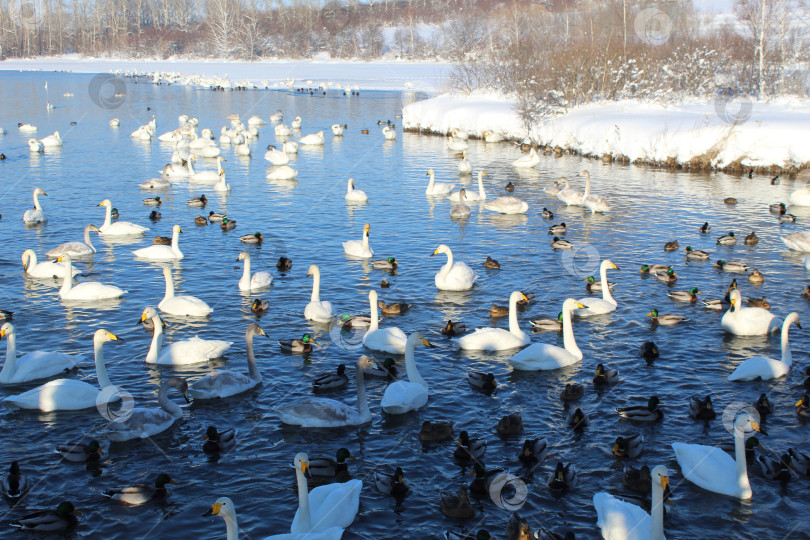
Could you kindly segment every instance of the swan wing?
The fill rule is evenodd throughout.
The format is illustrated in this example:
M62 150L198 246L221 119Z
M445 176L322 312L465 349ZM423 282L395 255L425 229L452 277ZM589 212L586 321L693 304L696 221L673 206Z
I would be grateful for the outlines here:
M128 292L115 286L102 284L97 282L83 282L74 286L65 294L59 293L62 298L68 300L79 300L90 301L119 298Z
M300 533L289 533L269 536L264 539L266 540L340 540L343 535L344 529L337 527L333 527L320 532Z
M269 272L263 271L258 272L254 273L251 279L251 289L266 287L272 284L273 276Z
M171 246L163 245L153 245L148 247L133 251L134 255L139 258L154 260L166 260L181 259L182 257L177 254L172 248Z
M233 342L229 342L218 340L204 340L196 336L190 339L176 342L162 349L156 363L158 364L179 365L198 363L205 362L213 358L220 358L231 346Z
M209 307L207 303L198 298L191 296L183 295L169 298L162 301L158 304L158 308L163 312L174 315L205 316L211 313L213 309Z
M393 413L402 413L420 408L426 404L428 400L428 390L421 385L405 381L398 381L392 383L387 386L381 401L381 406L386 412Z
M201 378L189 385L189 392L191 396L197 399L202 399L223 398L232 396L251 389L258 385L260 381L255 380L242 373L230 370L217 370L207 374Z
M310 301L305 308L304 315L307 320L312 320L318 322L327 322L331 320L334 315L334 310L330 302L324 301L315 302Z
M99 234L106 236L124 236L141 234L150 229L130 222L118 221L106 226L101 226Z
M472 333L457 339L456 343L463 349L495 351L503 350L522 346L526 344L526 341L522 340L505 329L488 327L486 328L478 328Z
M328 398L309 397L297 401L289 405L279 407L276 411L282 422L286 424L304 427L335 427L360 424L361 420L358 411L342 402Z
M407 338L401 329L394 327L379 329L367 333L363 339L363 344L367 347L371 349L389 352L393 354L404 354Z
M604 491L594 494L593 503L597 513L597 525L601 528L603 540L645 540L650 538L651 524L651 518L649 514L639 507L616 498Z
M7 396L2 401L24 409L36 409L46 412L60 410L78 410L95 407L97 403L97 398L100 392L97 387L85 382L72 379L62 379L49 382L20 394Z
M134 407L126 418L118 418L115 422L110 422L107 428L109 434L110 440L119 442L139 438L146 438L161 433L173 425L177 418L160 408L148 408Z
M83 357L48 351L34 351L21 357L16 360L16 368L10 380L2 382L9 383L19 383L42 379L62 374L67 370L72 369Z
M739 496L740 492L736 479L736 461L729 455L718 447L681 443L672 443L673 450L684 475L689 481L707 490L732 496Z
M437 288L444 290L450 290L457 291L468 290L472 287L479 276L465 263L459 261L454 263L453 266L448 273L444 274L440 271L436 276L435 281Z
M585 298L579 299L579 303L589 306L585 309L579 309L574 312L574 315L578 317L585 317L609 313L617 309L617 303L612 303L601 298L593 299L595 298Z
M80 256L86 256L94 253L94 251L86 244L82 242L68 242L63 244L46 252L46 256L50 258L57 258L63 255L68 255L75 259Z
M781 377L787 374L791 370L784 362L777 360L759 356L747 359L736 367L732 374L728 376L728 381L750 381L758 379L766 380Z
M312 532L322 532L336 527L343 529L348 528L354 520L359 510L359 501L362 488L362 480L354 479L344 483L335 483L316 487L309 492ZM295 529L298 512L293 522L292 529Z
M509 364L514 368L518 370L536 371L557 369L568 366L581 361L581 357L578 358L564 348L542 343L537 343L529 346L516 354L508 360Z

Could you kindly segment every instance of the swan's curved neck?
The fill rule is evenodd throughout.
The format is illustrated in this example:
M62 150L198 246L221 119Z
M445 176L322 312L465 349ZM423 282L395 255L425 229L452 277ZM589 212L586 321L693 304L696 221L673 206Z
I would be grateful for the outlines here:
M250 378L259 383L262 381L262 377L256 363L253 344L254 334L251 330L248 330L246 334L247 358Z
M250 273L251 268L250 265L250 258L248 254L243 260L243 274L240 282L243 282L243 285L248 286L250 283L251 278Z
M525 339L525 334L519 327L517 312L517 304L518 300L517 296L510 297L509 314L509 332L514 335L520 339Z
M307 533L311 532L311 517L307 481L302 471L296 465L296 477L299 501L298 518L291 532L292 534L301 533Z
M217 160L218 174L220 174L222 178L222 180L224 184L224 175L221 174L225 171L224 170L221 164L222 162L222 158L218 156Z
M580 360L583 358L583 354L576 344L572 324L572 308L563 308L563 331L564 347L567 351Z
M359 366L357 366L355 376L356 380L357 398L357 402L358 410L362 423L371 422L372 417L367 398L365 385L364 370ZM410 370L408 373L410 379Z
M190 175L194 175L195 173L194 169L193 169L191 156L189 156L189 157L186 162L187 162L187 168L189 172Z
M586 187L585 190L584 194L583 199L585 199L589 197L591 193L591 182L589 174L585 174Z
M179 238L180 230L176 228L173 231L171 247L172 251L178 255L178 256L182 256L182 252L180 251L179 244Z
M432 190L433 186L434 188L434 183L435 177L434 172L430 171L429 174L430 179L429 181L428 190Z
M405 352L405 358L406 370L409 382L422 385L427 391L428 387L427 383L419 373L415 361L415 352L416 340L407 340Z
M164 300L170 299L175 296L175 289L171 273L167 271L164 273L165 283L165 291Z
M94 347L95 365L99 387L102 389L112 385L107 372L104 360L103 351L103 342L96 342L94 339Z
M608 285L607 272L607 265L602 265L600 269L600 280L601 282L603 299L613 304L616 303L611 294L610 289Z
M320 280L320 274L319 269L314 269L312 272L313 284L311 298L311 302L319 302Z
M352 191L354 188L354 182L353 178L351 178L348 180L347 189L347 193Z
M736 477L737 484L739 489L750 492L750 484L747 473L747 463L745 451L744 435L743 430L735 425L734 431L735 443Z
M65 270L65 274L60 292L62 295L67 294L71 290L72 286L72 262L68 257L64 261Z
M789 328L793 321L791 317L787 317L783 324L781 335L782 362L790 369L792 365L792 356L789 345Z
M452 252L448 249L445 253L447 257L447 261L445 265L444 265L442 269L441 274L445 275L449 274L452 269L454 262L454 258ZM463 199L460 199L460 202L463 203Z
M106 212L105 219L104 223L102 227L103 228L107 227L111 225L112 217L112 206L110 205L106 205Z
M362 243L364 248L367 249L369 248L369 238L368 231L364 228Z
M237 516L233 513L228 512L221 514L226 524L227 535L226 540L238 540L238 523Z
M661 485L660 479L652 478L652 496L651 519L650 540L664 540L663 510L664 496L664 489Z
M84 234L84 242L95 254L96 250L93 245L90 237L91 227L90 225L89 225L85 227Z
M163 342L163 331L162 322L160 316L156 314L151 320L152 320L154 326L152 339L149 350L146 357L146 361L150 363L157 363Z
M6 355L6 359L1 371L0 372L0 381L5 382L9 381L13 376L16 370L16 336L14 330L6 335L7 342Z
M480 171L478 175L479 198L483 200L486 196L483 183L483 171Z
M166 381L161 384L158 394L158 403L164 411L165 411L175 418L179 418L183 413L181 407L169 399L168 394L171 385Z
M378 307L376 302L374 298L370 295L370 325L367 334L372 332L378 330L379 326L379 320Z
M42 208L39 201L39 192L35 191L33 195L33 199L35 208L37 210L42 210Z

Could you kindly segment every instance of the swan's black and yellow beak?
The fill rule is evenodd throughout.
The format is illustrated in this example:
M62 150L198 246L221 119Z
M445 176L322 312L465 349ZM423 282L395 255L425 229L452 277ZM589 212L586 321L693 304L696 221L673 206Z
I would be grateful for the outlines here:
M214 503L210 509L201 516L206 517L215 515L219 515L222 505L222 503Z

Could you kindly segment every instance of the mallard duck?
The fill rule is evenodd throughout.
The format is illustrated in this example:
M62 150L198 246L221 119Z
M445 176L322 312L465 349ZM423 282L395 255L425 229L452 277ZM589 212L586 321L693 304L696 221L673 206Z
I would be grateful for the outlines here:
M691 246L687 246L684 251L686 254L686 260L700 260L704 261L709 260L710 254L704 251L698 250L694 250Z
M651 479L650 470L647 465L643 465L640 469L636 469L631 466L625 467L623 471L623 484L626 488L638 493L645 494L645 495L651 492Z
M758 244L759 240L759 239L753 230L751 233L744 238L744 244L747 245L754 245Z
M196 215L194 220L195 224L199 226L207 226L209 222L206 218L200 215Z
M764 282L764 275L757 269L755 269L749 274L748 279L750 283L756 284L760 284Z
M13 320L13 316L14 312L6 310L0 309L0 321L9 321Z
M740 261L731 261L717 260L714 266L725 272L732 272L743 273L749 269L749 265Z
M453 422L451 421L429 421L425 420L422 425L419 434L419 440L426 442L434 442L443 441L454 437ZM485 441L483 446L486 446Z
M769 205L769 210L771 213L784 214L786 211L786 207L785 203L779 203L777 204L773 204Z
M641 266L640 273L649 273L654 274L660 272L665 272L671 268L671 266L660 264L645 265L647 264Z
M764 418L773 412L773 406L765 393L761 393L758 399L752 404L759 414L761 418Z
M330 373L319 376L312 383L314 393L321 392L344 388L348 385L348 377L345 372L346 368L345 364L339 364L335 373Z
M371 262L372 268L380 270L386 270L393 271L397 269L398 263L394 257L389 257L385 259L376 260Z
M550 226L548 232L549 234L558 235L564 235L567 231L567 226L563 221L562 223Z
M501 436L509 436L517 434L523 431L523 423L521 414L517 412L502 417L497 423L495 427L497 433Z
M656 325L669 326L678 324L687 320L685 316L680 315L668 314L660 314L656 309L652 309L646 316L651 317L651 322Z
M506 530L506 536L508 540L528 540L536 538L527 520L521 516L518 512L513 512L507 523Z
M158 221L162 218L162 214L158 211L157 210L153 210L149 215L149 219L152 221Z
M454 457L461 460L478 459L482 458L486 451L487 441L482 439L469 438L467 430L460 432L456 447L454 451ZM452 434L452 423L450 423L450 429ZM424 423L421 431L424 431L425 427ZM422 438L422 432L420 434L420 439L426 440Z
M480 391L489 395L494 391L497 386L497 382L493 373L486 373L475 371L469 371L466 375L471 386Z
M8 476L3 477L0 481L0 491L2 495L12 500L17 500L26 494L30 489L28 478L21 473L18 461L15 460L10 464Z
M721 299L709 299L701 302L704 309L722 310L726 309L727 304Z
M73 462L96 462L100 460L100 455L104 453L97 440L92 440L89 444L71 443L64 445L57 445L55 452L61 455L63 459Z
M408 486L404 483L404 474L401 467L396 467L394 474L390 475L385 473L375 472L375 485L380 493L393 496L398 498L406 495L409 490Z
M673 291L666 294L675 301L693 303L697 301L697 295L703 295L696 287L692 287L687 291Z
M171 245L172 241L172 237L166 237L158 235L153 239L153 245Z
M245 243L254 244L261 244L263 241L263 237L259 231L255 233L243 235L239 237L241 242Z
M559 237L555 236L552 241L551 245L553 249L572 249L574 244L566 240L560 239Z
M308 470L311 477L320 481L327 480L341 482L345 482L351 479L351 477L346 460L350 459L353 460L357 459L345 448L339 448L336 453L334 459L327 457L318 457L310 458L308 465Z
M474 494L479 496L484 495L489 495L490 491L490 485L492 482L494 476L502 473L504 469L498 469L488 470L482 462L476 460L473 470L470 474L475 476L475 477L470 484L469 491Z
M530 320L530 323L535 330L542 331L561 331L563 326L562 322L563 318L562 312L559 312L557 318L542 318Z
M728 198L724 198L724 203L728 205L734 205L738 204L738 200L736 198L732 197L726 197Z
M603 289L601 280L596 280L594 276L589 276L584 280L586 283L586 290L593 293L601 293ZM616 285L614 282L608 281L608 287L610 291L613 291Z
M602 363L597 365L595 374L593 378L593 383L598 386L611 384L618 381L618 370L614 368L607 369Z
M797 219L795 215L787 213L786 213L779 215L779 222L782 223L795 223Z
M289 271L292 267L292 260L286 257L281 256L276 264L277 269L281 271Z
M364 370L364 375L387 378L391 380L397 380L397 372L396 361L392 358L386 358L381 362L367 358L372 362L373 367Z
M210 211L207 217L208 221L213 223L214 222L222 222L226 217L227 219L227 215L223 213L219 213L212 211Z
M311 353L313 346L316 343L309 334L304 334L301 339L283 340L278 341L282 351L286 352L301 353Z
M493 259L489 256L487 256L486 260L484 263L484 267L490 269L500 269L500 265L498 261Z
M547 484L550 489L554 491L563 491L572 489L577 486L578 478L576 469L572 463L566 464L562 462L558 462L553 473L550 477Z
M794 448L788 448L788 454L791 459L791 467L795 470L806 476L810 476L810 455L804 453Z
M759 307L765 309L770 309L771 306L767 300L765 296L760 298L752 297L747 298L747 305L750 307Z
M440 497L441 497L440 508L444 515L452 519L470 519L475 516L475 511L471 505L469 499L466 486L461 486L457 493L447 492L441 492Z
M153 486L145 484L137 484L121 488L113 489L109 489L102 492L105 497L130 505L138 505L143 504L152 500L165 499L168 495L167 484L177 484L177 482L173 481L167 473L161 473L157 477Z
M716 243L719 245L736 245L737 239L732 231L726 235L722 236L717 239Z
M782 482L790 481L793 477L790 471L791 458L789 454L785 454L778 460L761 455L756 456L756 461L760 465L762 474L767 479Z
M405 303L398 303L386 304L383 300L378 301L378 305L381 310L383 314L392 315L399 315L403 313L408 309L409 305Z
M563 401L574 401L579 399L583 397L585 390L584 385L577 383L567 383L561 393L560 398Z
M642 453L643 447L643 435L641 434L626 437L618 436L615 441L611 451L614 456L624 458L637 458Z
M235 229L237 225L236 221L228 218L224 218L220 223L220 227L224 230L230 230Z
M203 438L204 442L203 447L203 451L208 454L212 454L222 452L232 448L236 441L235 436L236 433L235 428L230 428L221 432L214 426L209 426Z
M549 449L547 440L544 438L542 439L539 438L535 439L528 439L524 441L518 459L523 463L528 465L542 461L546 458Z
M56 510L40 510L24 516L10 523L11 526L20 530L25 531L49 533L60 533L75 528L78 523L76 516L83 514L71 503L66 501L59 504Z
M262 314L269 310L270 306L269 302L264 300L259 299L255 299L251 305L251 311L256 314Z
M642 358L649 360L654 359L659 357L659 349L655 343L651 341L643 342L640 349L640 354Z
M663 418L663 412L658 408L661 404L657 396L651 396L646 405L642 405L617 408L617 413L623 418L634 421L650 422L659 420Z
M117 208L113 207L111 210L110 215L111 215L111 219L115 220L119 219L120 215L120 214Z
M490 317L496 318L503 317L509 315L509 307L501 306L493 304L490 309L489 312Z
M506 192L513 192L515 188L514 184L510 181L511 182L508 182L504 188Z
M192 198L187 201L187 205L191 207L205 207L207 203L207 198L203 193L201 196Z
M700 420L708 420L716 418L716 413L713 407L711 398L707 395L702 401L698 396L693 396L690 400L688 412L693 419Z
M549 220L554 218L554 214L551 211L544 207L541 214L544 219L549 219Z
M159 196L155 196L155 197L143 199L143 204L149 206L159 206L162 204L162 200Z
M573 429L578 430L588 426L590 422L589 418L580 408L576 408L574 412L569 416L567 422L568 426Z
M677 281L678 275L670 268L664 271L655 272L654 275L657 280L669 284L673 284Z
M666 242L664 246L664 251L668 252L675 251L679 249L679 244L677 240L673 240L673 241Z
M708 222L706 222L699 228L699 232L703 234L707 234L711 232L712 228L709 226Z
M387 279L383 278L381 281L380 286L382 288L388 288L390 287L390 283Z
M802 292L802 296L805 298L810 299L810 286L805 286L805 287Z
M448 320L446 324L442 327L441 333L446 336L451 336L449 337L460 335L466 332L466 327L465 323L461 322L453 322L452 320Z
M808 418L806 417L810 417L810 397L805 393L795 405L796 407L796 412L798 416Z

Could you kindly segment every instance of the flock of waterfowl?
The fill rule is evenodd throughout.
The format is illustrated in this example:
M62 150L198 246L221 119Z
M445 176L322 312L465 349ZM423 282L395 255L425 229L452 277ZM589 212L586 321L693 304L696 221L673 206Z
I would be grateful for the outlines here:
M431 384L417 368L417 347L435 347L426 337L434 333L448 337L445 346L463 351L509 351L508 365L519 372L559 370L582 362L585 356L576 343L573 320L580 335L588 335L588 323L620 308L607 274L618 266L606 258L585 282L586 296L563 300L558 316L530 320L533 331L562 333L562 346L535 339L520 326L519 311L536 300L533 294L515 289L508 297L508 307L493 306L492 317L508 316L507 328L486 325L468 332L463 321L443 321L440 328L406 333L379 316L407 313L409 304L382 302L374 289L368 292L369 315L346 315L320 295L320 266L311 264L306 274L313 279L310 300L300 312L304 319L348 335L354 333L372 356L358 355L353 376L344 363L313 380L313 395L280 404L272 410L282 424L309 429L361 426L375 419L366 390L367 376L387 381L378 409L390 416L421 410L431 398ZM104 328L92 334L97 386L72 378L80 356L40 350L17 357L13 311L0 311L0 338L8 342L0 384L46 383L3 398L5 405L41 411L96 409L111 420L100 436L116 443L155 436L172 428L185 413L171 398L172 389L188 400L249 399L262 383L262 366L254 351L254 338L269 336L258 323L250 323L245 332L247 372L218 368L191 382L177 376L164 377L156 397L159 407L137 406L128 411L113 406L121 398L104 365L104 344L121 338ZM347 448L338 448L335 459L292 454L299 505L289 532L272 538L340 539L359 513L362 492L372 484L382 493L402 499L410 494L404 462L388 471L375 471L372 482L353 479L346 460L354 458ZM750 433L761 432L773 405L764 393L749 409L734 412L729 428L734 458L721 448L672 440L672 454L686 480L707 491L741 499L754 496L748 476L749 458L760 443ZM110 199L97 202L106 212L102 226L86 225L83 241L65 243L46 252L44 262L29 248L21 256L27 278L62 281L58 295L63 302L96 303L126 296L126 289L94 281L74 282L81 272L73 263L92 259L96 251L90 236L94 232L108 240L143 236L149 228L119 219ZM648 511L604 490L593 494L594 521L604 538L664 538L664 502L672 495L669 468L663 464L624 468L624 487L651 498ZM726 309L719 327L737 336L766 335L781 331L782 360L761 356L748 357L728 373L728 381L752 381L784 378L793 368L788 336L791 325L801 328L798 313L792 312L782 321L770 313L766 298L749 298L746 308L735 278L723 298L704 300L705 309ZM183 115L177 128L156 137L156 118L132 132L133 139L171 141L174 154L160 176L140 183L142 189L167 190L180 179L226 193L240 186L226 183L220 147L210 128L198 135L196 119ZM214 309L196 296L176 294L171 268L164 267L165 294L159 304L142 308L139 321L153 336L144 362L171 367L204 363L224 356L232 342L194 337L165 345L163 316L198 318L211 317ZM510 477L501 469L487 469L484 462L488 441L461 430L451 453L454 459L471 467L475 479L455 490L436 493L436 511L479 530L453 529L443 533L449 539L498 537L486 523L473 521L478 513L469 496L496 502ZM481 202L484 209L503 214L529 213L529 203L510 194L490 200L483 181L487 173L478 171L476 192L438 181L430 168L425 194L451 200L450 217L463 220L472 214L465 201ZM303 122L299 116L286 127L281 110L269 117L282 144L268 147L269 181L293 181L299 172L287 165L299 146L325 144L323 130L287 141ZM498 435L514 443L513 464L535 472L553 455L554 442L542 437L519 440L525 432L521 413L504 415L494 428ZM431 253L446 259L433 278L438 291L470 291L480 277L470 265L456 258L450 246L439 243ZM565 177L544 189L553 201L599 213L614 210L605 197L593 193L590 174L583 170L584 192L576 191ZM24 530L61 533L76 527L78 510L68 502L15 519L11 525ZM789 448L776 460L761 452L755 456L765 478L782 481L810 473L810 448ZM132 506L170 496L167 486L177 482L163 472L149 485L140 484L104 491L107 498ZM250 146L267 120L253 115L245 126L236 114L220 132L220 144L231 143L236 154L250 156ZM226 286L254 295L275 286L272 272L253 269L250 249L233 253L242 266L241 278ZM157 237L154 244L131 252L136 259L159 262L181 261L185 256L180 247L182 225L173 225L171 238ZM656 394L639 404L615 408L618 426L641 426L663 420L663 405ZM346 256L369 260L373 268L395 273L403 261L390 257L375 260L370 241L371 224L365 224L359 237L342 243ZM37 474L15 460L2 480L2 492L12 503L24 500ZM574 532L538 528L515 512L505 528L508 539L573 538ZM574 455L549 467L548 489L561 496L579 485ZM231 452L237 447L237 432L230 426L207 426L202 452L215 454ZM239 493L222 494L205 514L223 517L229 540L239 537L236 505ZM430 447L457 438L451 419L425 420L416 437ZM95 439L89 443L61 444L55 448L64 460L97 464L103 449ZM643 434L622 432L609 451L616 459L635 460L644 454ZM697 420L711 420L716 416L710 396L692 397L682 404L667 402ZM603 391L617 392L621 381L617 368L596 362L592 384ZM454 131L446 148L457 153L459 175L472 174L466 133ZM673 287L682 278L670 264L642 264L641 273ZM492 373L469 370L464 376L473 389L490 396L500 385ZM298 339L278 339L282 351L307 355L320 345L309 332ZM747 276L752 283L761 283L764 274L742 262L717 259L718 270ZM34 208L21 212L24 223L35 226L49 221L39 197L47 194L38 187L33 192ZM560 222L548 228L553 250L575 250L580 246L563 238L572 228ZM568 429L580 432L591 424L591 415L581 406L567 416ZM233 218L212 211L194 218L195 224L219 223L225 231L237 226ZM586 393L585 385L571 380L560 395L562 403L577 403ZM789 248L810 252L810 233L799 233L782 238ZM370 198L349 178L345 195L348 204L365 204ZM694 287L667 293L674 302L696 303L702 292ZM653 325L676 326L688 317L649 311ZM511 164L517 168L535 167L542 159L534 148ZM30 151L39 152L63 141L57 133L40 141L31 138ZM321 395L350 387L354 383L357 404ZM687 246L683 254L686 261L709 261L713 255ZM153 220L160 219L161 196L144 199ZM798 418L810 416L808 396L798 395L795 405ZM810 205L810 190L799 190L788 199L792 205ZM268 301L256 297L249 308L258 316L274 308ZM195 170L193 163L200 157L215 159L217 170ZM293 260L281 256L276 266L279 273L293 272ZM654 343L643 343L640 355L652 359L659 353ZM716 239L719 246L734 246L738 238L731 232ZM239 237L244 244L261 244L263 236L258 232ZM488 272L501 269L497 260L489 256L481 264ZM190 208L204 208L208 202L204 195L188 200ZM396 128L386 124L381 131L386 140L396 139ZM343 137L348 125L331 125L333 137ZM542 218L553 221L555 209L542 208ZM745 238L745 245L756 245L759 240L753 232ZM666 243L664 251L680 250L678 240ZM770 210L782 216L788 215L784 204ZM708 222L694 231L698 234L710 234ZM488 133L486 142L498 142L497 134ZM21 131L34 132L33 126L20 125ZM695 488L682 484L679 493Z

